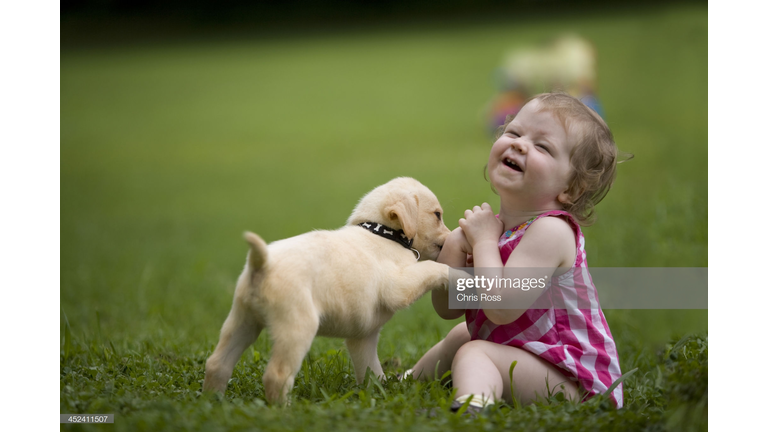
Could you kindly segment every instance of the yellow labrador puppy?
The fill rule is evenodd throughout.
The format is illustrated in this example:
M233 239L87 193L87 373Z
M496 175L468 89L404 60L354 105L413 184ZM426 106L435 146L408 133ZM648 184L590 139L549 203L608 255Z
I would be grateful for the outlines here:
M361 199L344 227L334 231L315 231L271 243L268 247L258 235L248 232L244 235L250 247L245 268L237 283L232 309L222 328L219 343L206 364L204 390L224 392L235 365L246 348L254 342L264 328L268 327L273 341L272 354L264 374L263 380L267 401L274 403L285 403L303 359L316 335L345 338L358 382L362 382L368 367L378 376L384 376L377 354L379 331L397 310L405 308L432 289L448 287L449 267L429 260L436 259L450 230L443 223L441 206L431 190L412 178L397 178L369 192Z

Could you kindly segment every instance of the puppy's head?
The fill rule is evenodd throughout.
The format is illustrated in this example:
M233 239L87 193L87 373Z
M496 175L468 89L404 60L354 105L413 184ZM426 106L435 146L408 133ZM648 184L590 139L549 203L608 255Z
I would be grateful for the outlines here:
M347 225L354 225L364 222L377 222L395 229L402 229L407 237L413 240L413 248L419 251L422 260L427 259L433 260L437 258L444 243L450 231L443 222L443 211L436 197L430 190L415 179L404 177L400 177L376 188L364 196L357 205L347 222Z

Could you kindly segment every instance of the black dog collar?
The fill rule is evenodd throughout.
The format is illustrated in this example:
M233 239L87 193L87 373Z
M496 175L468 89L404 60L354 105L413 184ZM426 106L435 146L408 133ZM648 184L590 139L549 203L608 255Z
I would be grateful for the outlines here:
M408 239L403 230L397 230L375 222L364 222L357 225L364 228L372 233L396 242L404 247L413 251L416 255L417 259L419 259L420 255L418 251L412 248L413 243L413 239Z

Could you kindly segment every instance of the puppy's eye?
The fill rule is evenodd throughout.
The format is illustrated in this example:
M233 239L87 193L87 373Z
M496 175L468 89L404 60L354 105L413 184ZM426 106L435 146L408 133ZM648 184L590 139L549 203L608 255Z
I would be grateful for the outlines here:
M441 221L441 213L439 212L434 212L434 213L439 221L440 219Z

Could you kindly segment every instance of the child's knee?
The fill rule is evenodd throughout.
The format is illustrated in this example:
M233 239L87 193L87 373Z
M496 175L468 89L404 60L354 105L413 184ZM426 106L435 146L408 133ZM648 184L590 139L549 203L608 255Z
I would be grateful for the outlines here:
M472 358L476 358L478 356L485 356L485 344L488 344L489 342L482 340L470 340L459 347L454 357L453 362L454 363Z
M449 332L444 341L446 346L450 347L451 350L455 352L463 345L471 340L471 337L467 329L466 322L462 322L458 324Z
M470 336L468 331L466 322L462 321L451 329L446 337L446 338L458 339L462 339L466 338L467 342L470 338Z

